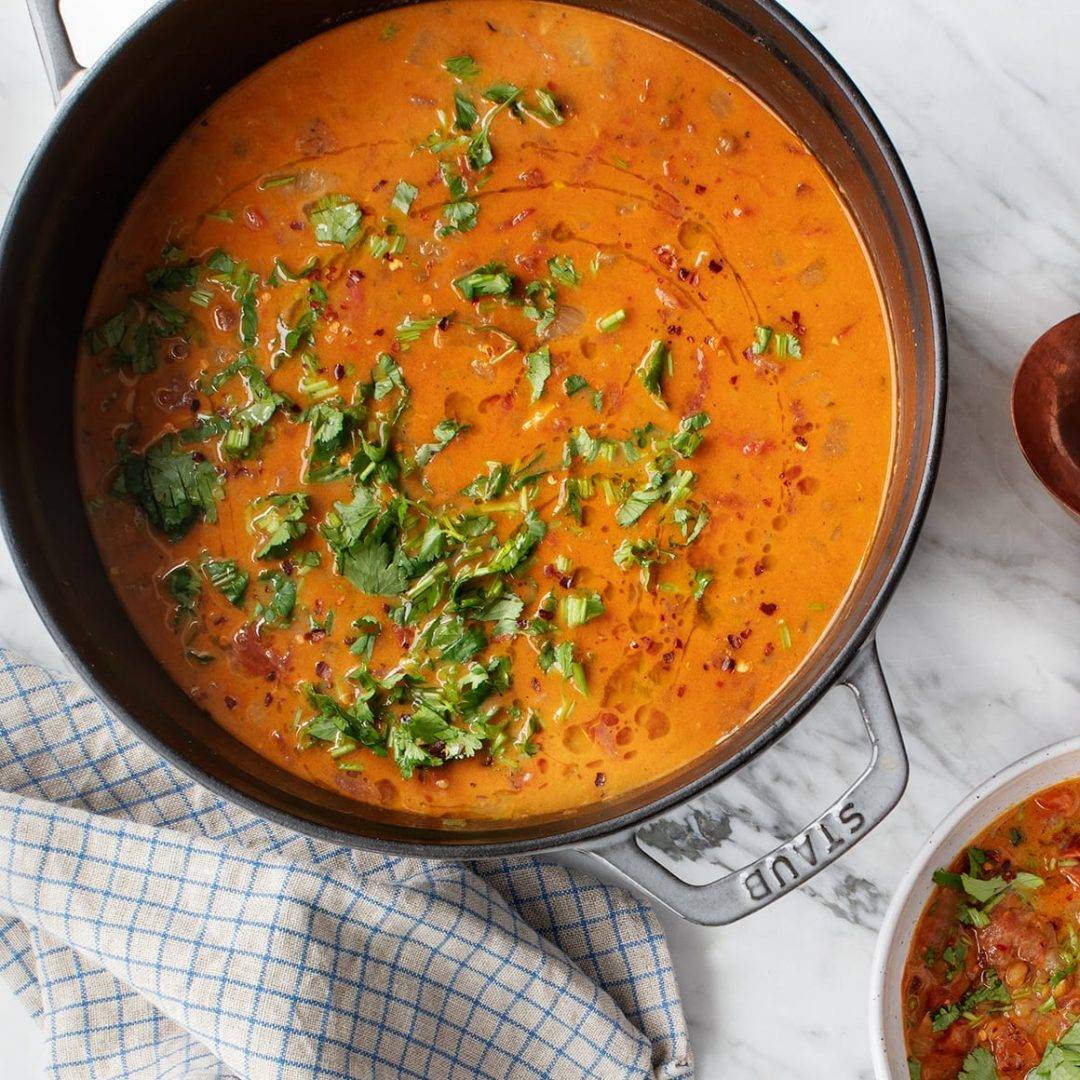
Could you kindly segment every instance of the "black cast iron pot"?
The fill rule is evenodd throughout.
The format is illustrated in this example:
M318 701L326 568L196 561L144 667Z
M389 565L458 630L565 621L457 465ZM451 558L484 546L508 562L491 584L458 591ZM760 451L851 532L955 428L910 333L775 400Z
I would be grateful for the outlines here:
M892 145L861 95L813 36L770 0L574 0L668 35L727 69L764 99L808 144L842 189L877 271L892 330L898 376L898 426L895 459L880 528L865 565L829 633L768 707L710 753L646 788L572 813L506 822L481 822L450 830L424 820L357 804L280 770L228 735L169 678L137 635L113 592L91 537L76 478L73 439L73 368L84 308L109 241L126 207L155 163L188 124L229 87L274 56L342 21L392 6L375 0L169 0L152 9L89 73L80 72L53 0L30 0L31 11L61 108L14 197L0 247L0 326L5 347L0 367L0 481L4 528L27 588L58 644L120 719L175 766L221 795L268 819L331 842L418 856L476 858L573 846L597 853L684 916L705 923L730 922L781 896L842 853L891 811L905 787L908 763L872 640L873 629L908 560L930 496L942 434L946 366L943 309L931 245L916 200ZM635 827L729 776L787 731L832 686L842 682L854 691L870 737L873 756L862 777L800 835L753 864L702 888L686 884L655 863L636 842Z

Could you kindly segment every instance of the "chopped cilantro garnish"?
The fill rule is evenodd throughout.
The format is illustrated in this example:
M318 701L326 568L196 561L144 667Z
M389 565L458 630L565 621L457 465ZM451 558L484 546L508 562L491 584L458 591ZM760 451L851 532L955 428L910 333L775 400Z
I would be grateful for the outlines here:
M965 1057L960 1072L957 1076L957 1080L1000 1080L993 1057L987 1049L978 1046ZM1029 1075L1029 1080L1042 1080L1037 1071ZM1055 1075L1054 1080L1066 1080L1065 1076L1060 1078ZM1051 1073L1046 1073L1046 1080L1050 1080Z
M562 125L565 121L559 104L552 94L543 88L535 89L536 105L526 103L523 107L528 114L546 126L553 127Z
M308 526L303 519L309 508L309 498L304 492L274 494L257 500L254 505L259 510L252 520L252 526L262 535L264 543L255 553L255 557L260 560L284 555L290 550L295 540L306 534Z
M588 380L579 374L572 374L564 380L563 387L565 392L568 397L572 397L581 390L588 388L589 384Z
M602 332L607 333L613 332L626 320L627 314L624 309L619 309L611 313L598 319L596 323L597 329Z
M499 498L506 489L510 479L510 471L508 466L499 462L488 462L488 472L477 477L467 486L462 490L462 494L481 501L492 501Z
M1027 1080L1080 1080L1080 1020L1076 1020L1057 1041L1047 1044L1042 1060L1028 1075ZM984 1080L983 1075L974 1075L963 1080ZM987 1080L995 1079L994 1074L986 1073Z
M217 590L234 606L241 607L249 582L249 575L244 571L240 570L236 561L232 559L216 559L203 555L202 569L210 583Z
M710 570L699 569L694 572L692 584L692 591L693 597L696 601L700 601L703 597L705 592L714 579L714 575Z
M671 363L670 351L665 343L655 339L649 346L639 362L635 373L653 400L663 408L667 408L662 391L663 376L670 371Z
M298 589L297 581L280 571L266 570L259 573L259 581L264 583L270 592L267 598L255 607L256 618L278 627L286 627L290 622L294 612Z
M383 628L378 620L370 616L362 616L353 622L353 627L357 632L354 642L350 647L350 653L368 660L372 657L376 641Z
M603 600L598 592L573 593L566 597L564 607L566 624L570 629L581 626L602 614L604 610Z
M420 468L426 467L434 457L445 449L461 433L468 430L468 426L452 419L443 419L435 428L433 432L433 441L419 446L413 459Z
M479 75L480 69L473 57L467 54L461 54L446 59L443 63L443 68L457 79L470 80Z
M531 402L537 402L542 394L546 383L551 373L551 358L549 349L545 347L525 355L524 360L527 378L531 388Z
M352 246L360 234L362 226L362 212L358 204L347 195L339 193L333 193L322 197L309 209L308 214L312 224L316 241L323 244L339 244L347 248Z
M570 286L577 286L580 280L572 259L568 256L555 256L548 259L548 268L551 275L558 283Z
M453 281L453 286L465 300L472 302L485 297L501 297L509 295L513 289L514 279L503 264L493 262L477 268Z
M755 355L762 355L767 352L771 343L773 353L780 358L801 358L802 354L800 339L794 333L776 332L771 327L759 325L755 327L753 344L750 351Z
M417 318L408 313L395 330L395 335L398 342L406 347L415 342L426 332L437 326L441 317L437 315L432 315L422 318Z
M703 412L697 412L681 419L678 429L671 440L671 447L680 457L689 458L695 453L703 438L701 431L711 423L709 416Z
M453 232L467 232L475 228L479 208L477 203L467 200L458 200L449 203L444 207L442 216L436 228L437 235L441 238L446 236Z
M112 488L113 494L133 498L142 509L150 523L172 539L180 538L201 518L213 523L217 517L217 502L224 494L217 469L199 455L178 449L179 439L174 435L166 435L141 454L122 449L117 475Z
M407 217L412 205L419 193L418 188L404 180L399 180L395 188L391 206Z
M189 612L194 610L200 594L201 588L199 580L195 572L189 564L185 562L173 568L165 575L164 580L172 597L177 603L179 609Z
M479 116L475 106L469 98L457 90L454 95L454 128L461 132L470 132L479 120Z

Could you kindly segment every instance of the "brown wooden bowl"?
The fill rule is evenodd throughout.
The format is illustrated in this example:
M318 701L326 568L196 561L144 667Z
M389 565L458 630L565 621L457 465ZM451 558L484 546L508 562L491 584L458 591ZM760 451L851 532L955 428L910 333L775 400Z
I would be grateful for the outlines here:
M1080 314L1075 314L1052 327L1031 346L1015 376L1012 392L1012 417L1016 436L1026 460L1038 478L1057 500L1076 516L1080 518Z

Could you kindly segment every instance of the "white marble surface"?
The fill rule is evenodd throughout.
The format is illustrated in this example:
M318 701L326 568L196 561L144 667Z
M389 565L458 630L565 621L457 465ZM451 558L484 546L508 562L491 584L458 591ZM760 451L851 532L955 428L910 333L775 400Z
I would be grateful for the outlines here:
M968 788L1026 752L1080 730L1080 528L1046 496L1027 470L1012 439L1007 407L1010 377L1026 347L1045 327L1076 310L1080 297L1080 67L1075 62L1080 6L1075 0L1044 0L1036 6L1008 0L789 0L789 6L826 43L867 95L901 150L927 215L941 264L948 306L952 367L948 433L937 495L912 565L880 627L879 644L912 757L912 779L906 797L884 826L806 888L741 924L711 931L667 920L702 1078L733 1080L860 1080L871 1076L866 1031L867 989L875 931L892 888L932 825ZM840 695L829 699L786 740L721 792L737 827L724 855L735 862L739 845L756 853L770 846L768 834L793 832L860 771L866 752L854 712ZM51 114L51 105L21 0L0 0L0 211ZM37 619L4 551L0 551L0 640L52 665L64 663ZM65 0L81 56L90 60L145 5L141 0ZM7 993L0 990L0 1042L5 1048L5 1075L32 1080L41 1075L34 1030Z

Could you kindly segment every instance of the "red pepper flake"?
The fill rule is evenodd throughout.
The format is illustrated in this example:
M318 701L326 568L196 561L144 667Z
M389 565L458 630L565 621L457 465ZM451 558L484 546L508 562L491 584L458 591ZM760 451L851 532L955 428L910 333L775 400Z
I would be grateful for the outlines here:
M775 603L762 602L759 606L759 609L764 615L769 616L773 615L777 609L777 604Z
M229 695L225 695L224 702L227 708L231 710L237 705L237 700Z
M734 660L731 656L726 656L722 659L720 667L722 671L727 672L734 671L736 665Z
M676 252L668 245L659 245L654 249L654 253L661 265L670 270L674 270L678 266Z
M677 698L682 698L685 694L687 688L686 684L681 684L675 688L675 694Z
M329 681L332 673L330 666L325 660L319 660L315 666L315 671L316 675L320 680Z
M600 771L595 774L594 784L597 788L601 788L605 786L607 780L605 772Z
M535 207L528 207L521 210L511 218L495 226L496 231L506 231L515 227L529 218L535 211Z
M244 221L248 228L256 231L262 229L267 223L267 219L256 207L250 206L245 208L243 213Z
M264 706L268 707L272 704L273 700L273 695L271 691L267 691L264 697Z
M335 380L339 381L345 376L345 369L344 365L339 363L335 367L333 372Z
M713 274L717 274L721 272L723 268L723 261L714 258L711 258L708 263L708 268Z
M759 576L767 571L763 561L760 561L755 564L753 568L753 572L755 576Z
M695 185L695 194L700 195L704 194L707 190L707 187L701 183Z
M771 642L767 642L765 646L762 654L766 657L770 656L774 651L775 645Z

